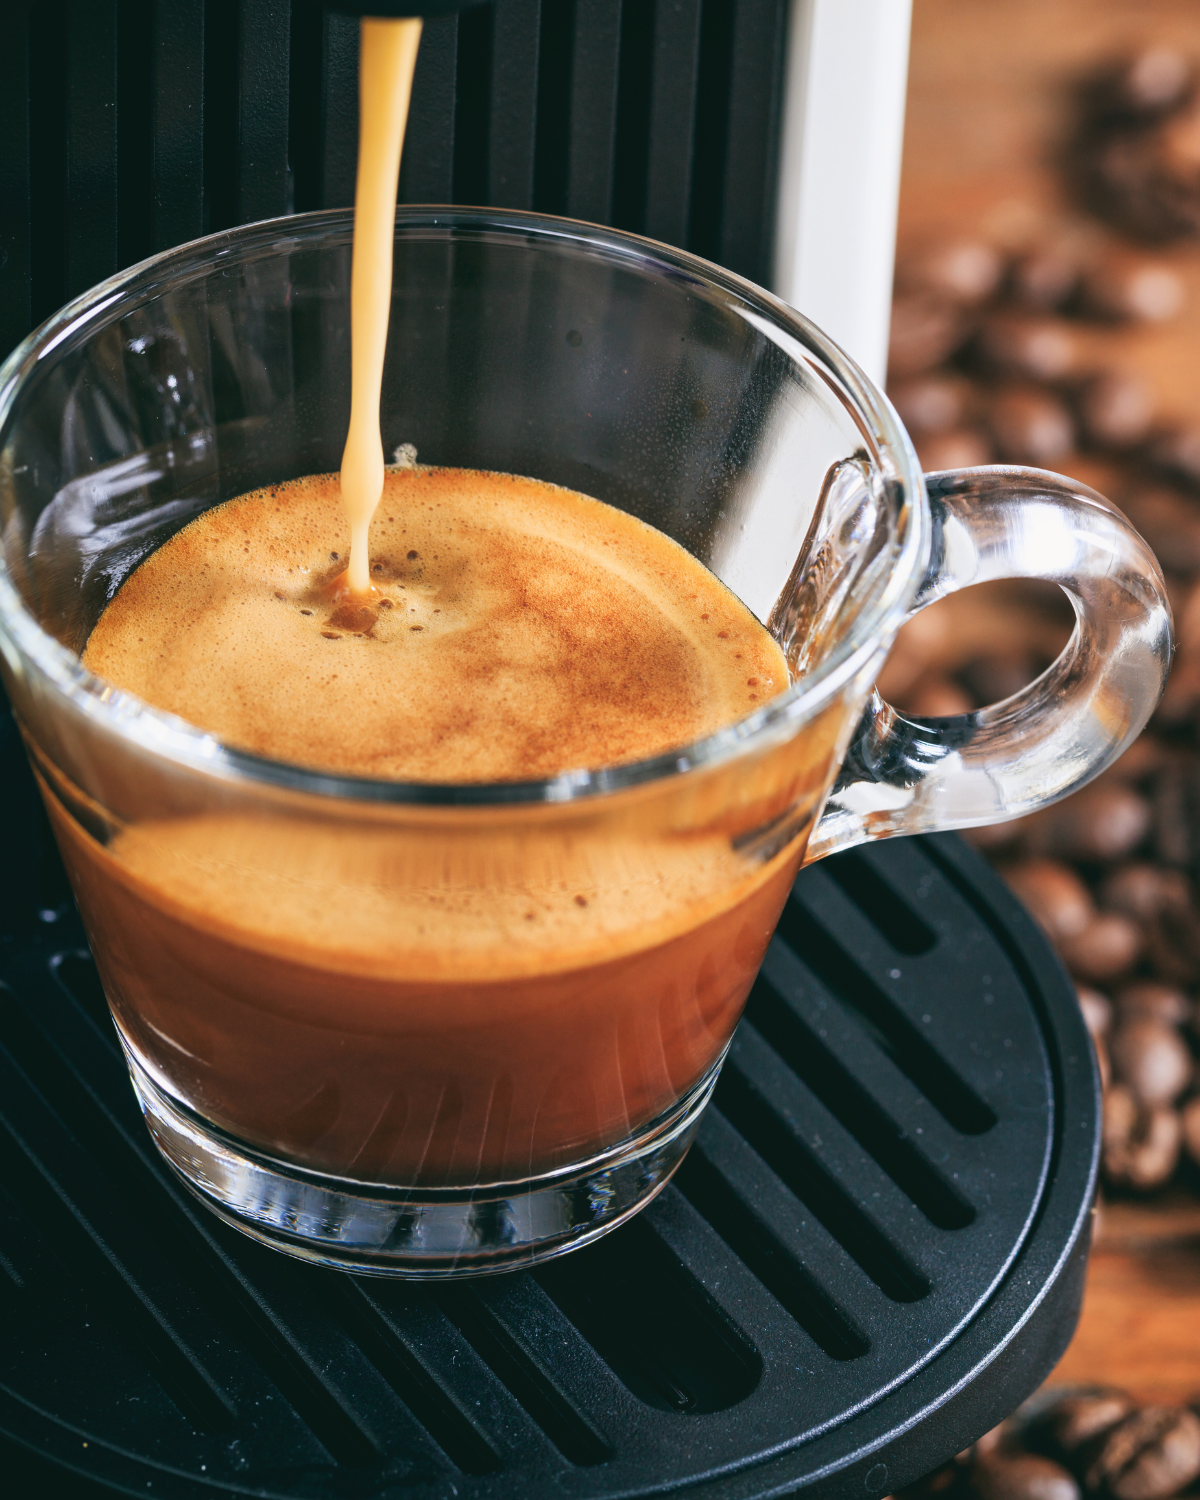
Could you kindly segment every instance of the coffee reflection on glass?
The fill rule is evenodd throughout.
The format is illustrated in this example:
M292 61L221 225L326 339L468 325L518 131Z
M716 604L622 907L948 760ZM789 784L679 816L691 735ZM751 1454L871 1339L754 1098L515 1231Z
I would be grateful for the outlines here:
M1161 691L1170 636L1160 577L1137 536L1098 498L1031 470L941 477L928 498L910 446L887 404L819 332L766 295L680 252L529 215L401 212L383 411L384 438L436 466L524 476L592 496L663 535L769 631L790 683L781 693L639 757L540 767L523 779L397 778L277 757L181 721L88 673L79 658L120 585L196 518L250 490L336 469L345 427L350 216L332 212L246 229L163 256L82 299L15 352L0 383L0 496L5 544L0 613L5 676L71 877L147 1120L167 1159L211 1206L249 1233L312 1260L407 1275L473 1274L558 1253L616 1225L661 1189L689 1146L794 875L804 860L876 836L1013 817L1086 781L1136 735ZM943 724L906 724L870 694L893 633L914 606L978 578L1051 575L1077 598L1082 627L1046 679L1007 705Z

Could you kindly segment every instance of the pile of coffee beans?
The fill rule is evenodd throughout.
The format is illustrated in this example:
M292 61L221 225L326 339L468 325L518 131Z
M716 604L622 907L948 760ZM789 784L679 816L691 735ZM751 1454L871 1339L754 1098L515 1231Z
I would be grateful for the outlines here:
M1151 47L1117 60L1085 81L1079 97L1078 129L1068 154L1068 181L1077 187L1090 208L1132 237L1161 241L1200 234L1200 102L1190 61L1170 48Z
M1179 274L1131 238L1145 235L1150 196L1167 192L1160 174L1136 214L1126 204L1125 236L1079 234L1069 221L1016 245L966 239L907 248L898 261L888 389L928 471L1003 460L1087 475L1119 504L1154 548L1165 570L1179 637L1179 653L1166 696L1147 733L1113 768L1076 796L1031 817L975 836L1042 925L1075 979L1105 1080L1103 1173L1110 1192L1143 1194L1171 1182L1200 1187L1200 561L1200 427L1163 423L1145 380L1105 355L1105 328L1171 319L1182 307L1184 290ZM1071 623L1060 602L1025 587L971 591L919 616L906 629L880 683L884 695L915 717L963 713L1008 696L1037 676L1058 653ZM1084 86L1081 142L1111 166L1118 140L1150 157L1174 127L1195 120L1196 182L1171 202L1193 202L1200 231L1200 119L1196 68L1180 55L1153 48L1109 65ZM1118 220L1114 188L1107 213Z
M1200 1477L1200 1416L1188 1407L1138 1406L1125 1391L1107 1389L1036 1396L1030 1407L990 1433L953 1461L902 1493L907 1500L1065 1500L1171 1500Z

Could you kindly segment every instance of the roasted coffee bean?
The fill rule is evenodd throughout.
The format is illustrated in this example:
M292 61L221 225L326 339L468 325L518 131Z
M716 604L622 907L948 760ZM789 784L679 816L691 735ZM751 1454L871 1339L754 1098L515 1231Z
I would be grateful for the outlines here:
M885 1497L885 1500L923 1500L927 1497L936 1497L940 1500L948 1500L951 1495L961 1491L965 1494L964 1468L956 1459L936 1469L912 1485L898 1492L896 1497Z
M1004 259L993 246L978 240L936 241L928 246L906 248L897 259L896 284L902 291L924 293L967 306L975 306L985 301L995 292L1004 276Z
M1193 657L1200 661L1200 583L1195 583L1189 589L1183 608L1175 612L1176 637L1179 654L1185 657Z
M1114 1084L1105 1094L1102 1111L1102 1141L1107 1166L1110 1151L1114 1154L1127 1152L1137 1127L1141 1111L1131 1090L1120 1084Z
M1150 463L1170 474L1195 485L1200 485L1200 426L1181 424L1167 428L1156 437L1147 450L1147 457Z
M971 846L993 856L1014 849L1020 844L1018 822L1011 822L1006 824L985 825L963 831L961 835Z
M1088 986L1077 986L1077 996L1085 1024L1090 1034L1094 1037L1106 1035L1111 1026L1113 1017L1113 1004L1102 992Z
M1200 1095L1188 1100L1183 1107L1181 1117L1184 1145L1191 1161L1200 1168Z
M984 320L976 339L975 347L980 359L990 370L1008 377L1043 382L1053 382L1063 380L1077 373L1080 362L1078 340L1070 325L1060 320L1017 312L999 312Z
M1095 1035L1091 1037L1096 1057L1098 1073L1102 1092L1107 1090L1112 1085L1112 1072L1111 1061L1106 1037L1102 1035Z
M1085 104L1090 114L1109 119L1115 117L1138 121L1154 120L1179 107L1187 100L1193 85L1193 69L1189 59L1173 48L1155 45L1143 48L1106 66L1085 87Z
M889 351L889 378L896 379L928 370L940 364L958 349L968 335L969 327L961 310L950 302L922 293L897 296L892 305Z
M1152 797L1154 823L1153 838L1155 858L1160 865L1184 869L1190 865L1196 850L1192 827L1192 786L1195 778L1186 764L1175 758L1164 764L1155 780Z
M949 677L938 675L931 675L918 682L905 699L903 711L907 717L920 719L946 717L969 713L975 705L961 687Z
M1080 431L1088 442L1100 449L1124 450L1140 444L1149 434L1154 414L1153 396L1147 382L1130 372L1113 369L1095 374L1082 384L1075 393L1075 409Z
M1144 485L1123 499L1122 507L1133 524L1141 533L1166 571L1190 577L1200 573L1200 505L1177 490L1161 485Z
M1132 1413L1104 1436L1086 1469L1085 1482L1090 1490L1101 1491L1116 1500L1167 1500L1200 1474L1200 1418L1186 1408L1147 1407Z
M925 473L935 473L946 470L976 467L991 462L995 455L993 447L986 434L976 429L962 429L928 437L917 441L918 457Z
M1036 678L1046 664L1025 651L1018 650L1010 652L998 651L970 660L959 669L958 677L978 706L983 706L999 702L1018 692Z
M1092 316L1119 322L1165 322L1176 316L1182 309L1184 302L1184 284L1176 271L1160 262L1121 252L1112 254L1085 274L1080 285L1080 304L1082 309Z
M1130 1088L1114 1083L1105 1092L1103 1102L1102 1157L1105 1176L1112 1185L1146 1191L1160 1186L1172 1176L1178 1163L1182 1137L1181 1117L1175 1110L1165 1106L1140 1108Z
M1000 457L1005 461L1040 467L1050 466L1064 458L1071 450L1074 440L1074 428L1070 414L1063 402L1050 393L1029 386L1001 390L992 397L987 408L987 420Z
M1181 988L1151 980L1136 980L1119 988L1114 998L1117 1012L1122 1022L1137 1017L1149 1018L1171 1028L1185 1025L1190 1018L1192 1007L1189 998Z
M1147 837L1153 824L1153 809L1150 801L1133 788L1114 780L1103 780L1095 783L1027 820L1026 842L1032 852L1080 862L1110 862L1129 856Z
M971 1472L971 1488L980 1500L1079 1500L1080 1492L1077 1481L1067 1470L1051 1459L1030 1453L1007 1454L996 1452L976 1460Z
M906 427L915 438L951 432L961 427L973 411L976 397L971 384L963 377L943 372L936 372L914 377L892 384L888 394Z
M910 618L900 630L877 679L880 692L887 701L895 702L933 666L953 655L953 622L951 616L939 607L935 606L919 612Z
M1027 308L1045 313L1057 311L1070 301L1078 286L1082 272L1080 258L1070 246L1049 244L1029 250L1015 261L1010 274L1010 290L1014 301Z
M1200 982L1200 945L1197 919L1194 912L1177 913L1168 909L1148 926L1144 951L1149 967L1159 981L1166 984L1190 987Z
M1095 211L1131 237L1160 242L1195 234L1200 226L1200 184L1197 173L1197 133L1200 114L1195 101L1151 128L1102 131L1080 150L1073 171Z
M1067 1458L1072 1458L1086 1444L1093 1442L1127 1416L1134 1407L1134 1402L1126 1392L1111 1390L1084 1395L1067 1396L1056 1403L1038 1425L1055 1451Z
M1181 652L1168 680L1165 691L1153 715L1154 729L1167 733L1183 729L1200 719L1200 658L1195 653L1185 654Z
M1058 951L1071 974L1076 978L1094 982L1110 981L1128 974L1137 961L1143 946L1143 938L1140 928L1128 918L1116 912L1102 912L1097 914L1082 932L1058 942Z
M1095 911L1090 894L1080 878L1067 864L1047 859L1031 859L1007 866L1001 872L1009 885L1054 942L1059 943L1076 937L1087 929L1094 919Z
M1113 765L1099 779L1104 781L1115 780L1126 784L1141 781L1157 773L1169 758L1162 744L1150 734L1144 734L1129 747Z
M1103 878L1098 890L1099 904L1108 909L1120 911L1136 920L1149 921L1167 909L1186 910L1190 901L1190 891L1187 879L1181 872L1162 868L1149 862L1135 861L1116 867Z
M960 1461L972 1463L979 1459L985 1459L1002 1451L1011 1451L1018 1446L1015 1440L1013 1424L1007 1420L994 1427L984 1434L968 1449L958 1456Z
M1161 1106L1173 1104L1190 1082L1193 1070L1190 1053L1174 1026L1152 1016L1138 1013L1127 1015L1118 1010L1118 1023L1109 1038L1109 1051L1115 1077L1130 1089L1142 1106Z

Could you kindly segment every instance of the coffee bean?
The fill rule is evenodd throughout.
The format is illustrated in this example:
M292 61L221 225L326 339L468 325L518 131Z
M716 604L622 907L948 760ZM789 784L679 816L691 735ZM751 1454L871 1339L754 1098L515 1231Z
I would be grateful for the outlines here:
M1010 290L1014 301L1027 308L1046 313L1057 311L1070 301L1078 286L1082 270L1080 258L1069 245L1048 244L1031 249L1016 260L1010 273Z
M1088 442L1100 449L1124 450L1140 444L1149 433L1154 415L1154 403L1149 384L1131 372L1111 369L1092 376L1077 389L1074 403L1080 431Z
M1192 792L1195 779L1189 766L1177 756L1162 766L1152 792L1154 853L1158 864L1181 869L1189 867L1197 850L1192 830Z
M892 307L889 352L889 378L894 379L923 372L940 364L958 349L969 333L969 326L961 310L952 303L924 293L916 293L895 297Z
M1079 1484L1066 1469L1051 1459L1030 1453L1012 1454L995 1453L979 1459L972 1468L970 1479L973 1491L982 1500L1080 1500Z
M1106 1037L1102 1035L1093 1035L1091 1039L1096 1057L1097 1067L1102 1093L1110 1088L1112 1081L1112 1066Z
M1110 1153L1114 1156L1128 1151L1138 1125L1140 1111L1135 1097L1130 1089L1120 1084L1115 1084L1105 1093L1102 1110L1102 1143L1107 1168Z
M1200 661L1200 583L1193 583L1189 589L1182 610L1175 610L1176 639L1180 657L1190 657Z
M1126 113L1140 119L1158 117L1182 105L1193 87L1194 73L1190 60L1177 50L1164 46L1152 45L1138 50L1115 65L1107 74L1105 91L1109 109Z
M1127 1393L1115 1389L1083 1395L1066 1396L1057 1402L1038 1424L1039 1431L1044 1433L1053 1449L1064 1457L1071 1458L1086 1444L1094 1441L1128 1415L1135 1405Z
M1089 927L1095 915L1092 899L1085 885L1070 867L1060 862L1046 859L1031 859L1007 866L1001 872L1012 890L1025 904L1053 941L1060 942L1076 937Z
M1144 485L1125 497L1121 505L1127 516L1155 553L1165 570L1190 577L1200 573L1200 506L1179 491L1163 485Z
M1115 781L1097 782L1030 819L1028 841L1032 852L1083 862L1109 862L1124 858L1140 845L1150 832L1153 821L1153 809L1150 801L1132 788Z
M1017 312L1000 312L992 315L983 323L975 340L975 351L988 369L1006 377L1043 382L1053 382L1065 379L1079 372L1080 356L1077 336L1068 323L1056 319Z
M1071 415L1063 402L1050 393L1031 387L1017 387L1001 390L991 398L987 411L987 420L1000 457L1009 462L1045 467L1062 460L1071 450L1075 438Z
M1115 780L1126 784L1141 781L1156 774L1166 762L1168 757L1162 744L1150 734L1144 734L1129 747L1114 764L1097 780L1104 781Z
M1196 1166L1200 1167L1200 1095L1188 1100L1183 1107L1181 1114L1182 1129L1185 1148L1191 1160Z
M1187 105L1148 126L1103 129L1082 144L1072 168L1074 177L1094 210L1117 226L1129 237L1151 241L1165 241L1195 233L1200 226L1200 182L1197 171L1200 125L1200 108L1195 97Z
M939 240L923 247L907 247L897 258L896 284L902 291L930 294L961 305L974 306L986 301L997 289L1004 275L1004 259L993 246L978 240Z
M921 437L950 432L960 427L973 412L976 401L974 389L965 378L942 372L935 372L909 378L891 385L888 394L910 434Z
M1146 922L1156 917L1165 909L1186 910L1190 901L1190 891L1187 879L1180 871L1165 869L1146 861L1132 861L1110 871L1101 882L1098 891L1099 904L1108 909L1120 911L1138 921Z
M1182 1137L1181 1117L1175 1110L1164 1106L1140 1108L1130 1088L1114 1083L1104 1093L1102 1119L1102 1157L1105 1176L1112 1185L1146 1191L1160 1186L1170 1178L1178 1163Z
M923 472L932 474L943 471L977 467L991 462L995 456L993 447L986 433L976 429L960 429L950 432L929 436L917 442L917 451Z
M1176 316L1184 305L1184 287L1180 276L1171 268L1159 262L1122 252L1111 255L1086 273L1081 282L1079 298L1081 309L1092 316L1116 322L1165 322Z
M1076 978L1096 982L1112 981L1128 973L1137 961L1144 943L1140 928L1128 918L1116 912L1102 912L1097 914L1083 931L1069 938L1059 940L1057 945L1059 953L1071 974Z
M970 698L953 679L940 675L931 675L918 682L904 700L904 710L906 717L923 719L953 716L970 712L974 706Z
M1152 717L1152 724L1155 731L1168 735L1186 728L1195 720L1200 720L1200 658L1181 654L1177 659L1166 686Z
M1103 1437L1085 1472L1085 1482L1089 1489L1101 1491L1116 1500L1167 1500L1200 1474L1200 1418L1186 1408L1147 1407L1130 1414Z
M963 1467L956 1459L943 1465L893 1497L885 1497L885 1500L899 1500L900 1495L906 1500L916 1500L918 1496L923 1500L927 1497L938 1497L938 1500L946 1500L957 1491L965 1489Z
M1090 1035L1094 1037L1106 1035L1110 1029L1113 1018L1113 1004L1102 992L1088 986L1077 986L1077 996L1083 1018Z
M1149 1018L1171 1028L1185 1025L1191 1016L1192 1006L1187 994L1178 987L1151 980L1138 980L1123 986L1115 993L1115 1004L1119 1017L1123 1021L1138 1017Z
M971 1447L958 1456L961 1461L973 1462L978 1459L986 1458L1003 1450L1011 1451L1014 1446L1014 1435L1012 1423L1006 1420L994 1427L980 1437Z
M1013 695L1029 684L1047 663L1020 649L1011 651L997 651L969 660L959 671L958 676L979 707L999 702Z
M1174 1102L1189 1084L1193 1072L1190 1052L1173 1026L1153 1016L1135 1013L1127 1016L1119 1011L1118 1022L1109 1039L1109 1050L1115 1077L1129 1087L1140 1104L1146 1106L1168 1105Z
M1150 463L1171 475L1194 485L1200 485L1200 425L1179 424L1166 429L1156 437L1147 450L1147 458Z
M1189 987L1200 982L1200 946L1197 941L1195 916L1191 912L1181 915L1166 910L1146 930L1145 956L1152 973L1161 983Z

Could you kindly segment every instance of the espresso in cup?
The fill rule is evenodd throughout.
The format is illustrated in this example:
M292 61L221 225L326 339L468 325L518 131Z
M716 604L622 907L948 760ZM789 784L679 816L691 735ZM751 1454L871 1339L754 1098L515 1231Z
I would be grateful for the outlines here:
M107 988L125 1033L147 1066L216 1124L255 1148L347 1178L401 1185L520 1180L590 1156L635 1133L695 1085L726 1047L800 853L795 845L748 864L719 815L708 828L657 827L645 815L572 840L558 858L501 828L463 840L450 829L369 830L212 813L145 820L115 832L103 848L55 818ZM341 775L465 783L544 779L577 766L621 764L687 745L744 716L789 684L779 645L730 591L678 544L633 516L559 487L507 475L408 468L389 474L371 533L372 593L359 603L337 589L346 545L335 476L269 487L206 512L144 561L117 593L91 634L83 660L96 674L244 750Z

